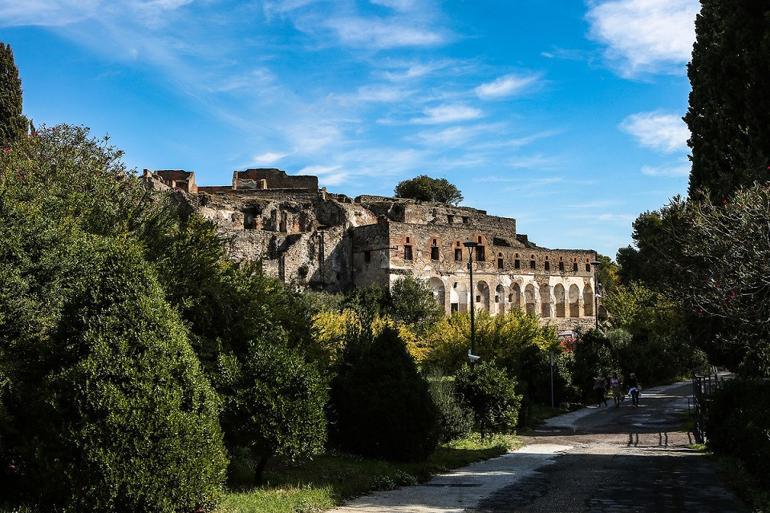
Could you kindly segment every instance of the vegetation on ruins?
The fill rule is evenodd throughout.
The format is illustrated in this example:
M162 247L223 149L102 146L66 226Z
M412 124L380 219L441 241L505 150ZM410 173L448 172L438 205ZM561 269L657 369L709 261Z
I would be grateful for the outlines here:
M0 42L0 148L10 147L29 131L29 122L22 112L22 90L21 83L10 45Z
M694 200L708 195L715 204L731 196L736 189L756 182L765 183L770 177L770 84L767 79L770 74L770 32L767 21L770 16L770 6L765 2L754 2L742 0L701 0L701 11L696 20L696 40L688 73L692 87L689 100L689 110L685 118L691 133L690 141L692 166L689 194Z
M396 197L412 199L422 201L442 203L449 205L457 205L464 199L459 189L444 178L433 178L426 175L421 175L414 178L401 181L395 188L394 192Z
M428 378L432 400L437 409L438 419L439 442L446 443L467 436L473 430L473 413L466 405L461 403L455 389L454 381L449 376L445 376L440 372L433 372Z
M439 436L437 411L430 394L426 380L420 375L414 361L396 330L387 326L376 336L369 330L365 330L347 344L331 387L331 435L335 444L347 451L366 456L398 461L417 461L426 459L436 448Z

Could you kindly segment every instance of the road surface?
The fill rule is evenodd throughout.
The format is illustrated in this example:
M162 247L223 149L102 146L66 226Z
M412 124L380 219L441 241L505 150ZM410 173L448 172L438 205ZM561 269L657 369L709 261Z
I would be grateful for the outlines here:
M333 513L492 513L579 512L658 513L662 512L691 513L723 512L748 513L748 509L724 486L712 461L701 453L687 447L692 443L691 435L680 430L687 411L689 382L643 391L640 408L633 408L628 399L619 407L588 408L552 419L532 436L523 437L526 444L523 448L498 458L474 464L440 476L423 485L374 494L358 499Z

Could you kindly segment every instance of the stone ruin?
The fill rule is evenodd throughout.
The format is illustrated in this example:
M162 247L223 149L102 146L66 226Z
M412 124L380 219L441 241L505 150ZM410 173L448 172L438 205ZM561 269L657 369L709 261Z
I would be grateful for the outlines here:
M543 248L528 240L526 235L517 233L515 219L493 216L477 209L378 196L359 196L353 199L318 188L318 177L290 175L279 169L249 169L234 172L231 186L197 186L193 172L174 170L143 171L145 181L157 189L173 190L198 213L215 224L226 241L228 254L236 261L260 261L265 273L302 288L338 292L374 284L389 287L402 276L409 274L426 281L446 313L468 311L472 293L477 307L495 314L517 308L533 313L562 330L594 326L596 309L594 263L597 255L593 250ZM473 241L474 287L470 290L466 241Z

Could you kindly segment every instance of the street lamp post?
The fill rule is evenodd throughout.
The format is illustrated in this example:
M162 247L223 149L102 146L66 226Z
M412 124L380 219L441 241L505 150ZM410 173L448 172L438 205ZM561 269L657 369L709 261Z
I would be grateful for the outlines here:
M475 242L471 241L467 241L462 244L469 250L469 258L468 267L470 279L470 293L471 299L470 303L471 341L470 339L471 344L469 354L470 359L473 364L475 360L471 357L475 355L475 292L473 282L473 272L472 268L473 260L473 251L479 245Z
M598 275L598 271L601 264L601 262L595 260L591 262L591 264L594 270L595 287L594 296L594 303L595 329L598 330L598 300L600 296L600 287Z

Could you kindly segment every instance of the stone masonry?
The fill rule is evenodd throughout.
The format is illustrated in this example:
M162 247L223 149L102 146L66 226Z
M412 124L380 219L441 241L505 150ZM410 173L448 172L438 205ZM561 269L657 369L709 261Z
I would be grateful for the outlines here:
M289 175L278 169L250 169L234 172L232 186L197 186L193 172L178 170L145 171L144 179L156 188L173 189L201 215L215 223L225 237L229 255L236 261L260 261L266 273L299 287L338 292L373 284L388 287L407 273L427 282L447 314L468 311L472 292L477 308L496 314L518 308L537 315L562 330L593 326L595 319L595 284L592 263L597 258L594 250L547 249L530 242L526 235L517 233L515 219L487 215L483 210L377 196L360 196L353 199L318 188L317 177ZM470 290L466 241L476 242L478 247L474 249L474 291Z

